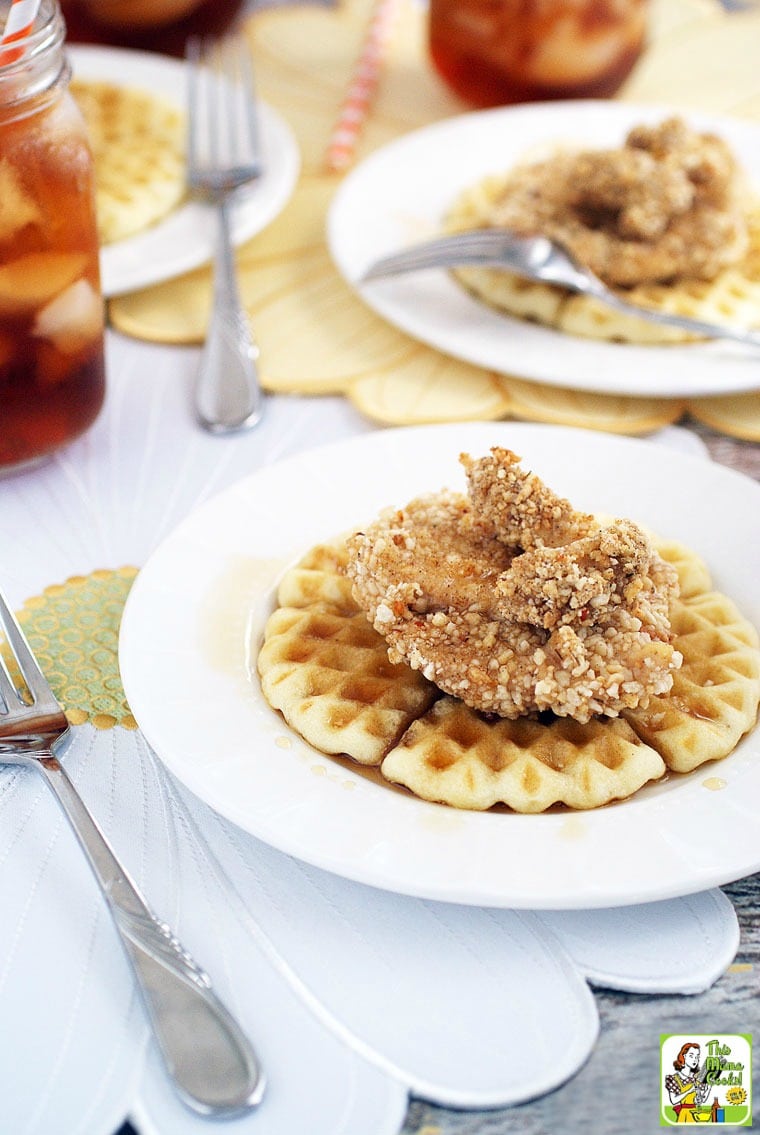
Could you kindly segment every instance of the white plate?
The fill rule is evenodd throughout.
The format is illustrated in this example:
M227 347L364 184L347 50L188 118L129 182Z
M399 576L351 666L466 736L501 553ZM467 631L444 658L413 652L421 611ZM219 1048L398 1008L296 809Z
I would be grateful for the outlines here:
M463 449L480 456L495 442L513 447L530 466L581 508L630 516L690 545L709 560L716 586L735 598L746 615L760 626L760 484L701 458L687 457L654 443L556 427L504 423L390 430L315 450L268 467L231 487L186 519L151 557L134 584L121 625L120 661L127 698L148 741L173 773L213 809L272 846L340 875L397 892L464 903L527 908L585 908L636 903L701 891L760 869L760 833L756 803L760 795L760 730L750 734L724 763L647 787L629 801L592 812L527 815L464 812L427 802L376 783L316 752L295 736L263 699L255 672L257 650L281 571L314 544L374 517L383 505L403 504L420 491L465 487L457 456ZM727 782L721 791L710 791L710 776Z
M628 128L635 123L659 121L674 111L668 108L601 101L575 101L519 106L461 115L408 134L371 155L345 179L334 199L328 218L328 241L337 268L371 308L400 329L450 355L497 372L573 388L615 394L673 397L727 393L760 389L760 359L740 346L716 343L677 347L640 347L581 339L506 316L473 299L441 269L357 285L362 273L377 258L440 233L441 219L459 193L486 175L503 173L528 153L545 152L547 145L573 145L590 148L620 145ZM697 128L717 130L734 149L755 186L760 190L760 128L751 122L689 114L688 121Z
M150 228L129 238L104 246L101 252L101 273L104 296L113 297L171 278L206 263L212 256L216 231L213 210L201 202L187 201ZM263 174L238 200L233 217L233 239L236 246L259 232L281 211L293 191L300 167L300 154L292 132L281 116L265 103L258 102L259 124L263 166ZM99 80L145 89L174 100L181 110L185 104L185 65L183 61L153 53L82 45L69 45L67 51L75 78Z

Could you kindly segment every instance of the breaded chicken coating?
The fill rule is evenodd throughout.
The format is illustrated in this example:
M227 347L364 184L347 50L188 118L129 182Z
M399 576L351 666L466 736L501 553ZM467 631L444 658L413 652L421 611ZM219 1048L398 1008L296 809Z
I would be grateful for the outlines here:
M509 718L550 710L582 722L597 714L616 716L625 708L645 707L652 694L668 693L682 657L671 646L668 610L678 591L676 572L652 548L644 532L629 520L602 525L551 491L536 475L523 470L513 452L496 447L482 460L461 456L468 477L469 497L446 490L413 500L405 509L388 510L367 529L348 538L349 565L354 597L379 633L385 637L391 662L405 661L445 691L481 711Z
M489 455L476 461L466 454L459 456L467 476L469 497L474 511L483 521L491 524L498 539L510 548L526 550L532 547L559 546L596 529L598 525L592 515L578 512L566 499L559 497L534 474L521 468L519 456L501 447L494 447Z
M612 603L622 602L629 613L647 627L650 636L667 640L670 629L668 616L670 593L664 578L660 579L659 557L655 557L644 532L630 521L617 520L563 547L534 549L514 558L510 569L498 580L497 589L506 618L551 630L558 626L589 622L593 612Z
M714 134L694 132L677 116L655 126L634 126L621 148L565 153L517 169L506 179L501 197L493 207L492 223L526 235L540 233L563 244L577 259L610 285L623 287L686 278L712 279L746 252L748 239L743 180L728 145Z

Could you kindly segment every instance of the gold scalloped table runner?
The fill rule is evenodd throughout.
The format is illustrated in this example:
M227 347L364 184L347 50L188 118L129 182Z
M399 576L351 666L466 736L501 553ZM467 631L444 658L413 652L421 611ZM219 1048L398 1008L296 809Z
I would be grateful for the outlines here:
M311 395L342 393L371 420L388 425L515 418L638 434L673 423L687 414L717 430L747 440L760 441L760 392L679 400L594 394L498 374L458 361L412 339L371 312L338 275L325 244L325 217L341 176L326 169L325 151L370 19L371 0L346 0L334 8L300 5L264 10L250 16L246 26L261 96L284 116L296 135L302 153L302 171L295 192L279 218L237 250L241 290L262 350L264 386L271 392ZM650 47L618 96L626 101L657 103L760 120L760 76L756 49L760 42L760 7L728 15L715 0L652 0ZM446 91L426 61L424 7L408 0L394 24L377 94L357 146L356 161L402 134L469 108ZM124 334L162 344L193 344L203 340L210 301L210 271L205 268L110 301L111 324Z

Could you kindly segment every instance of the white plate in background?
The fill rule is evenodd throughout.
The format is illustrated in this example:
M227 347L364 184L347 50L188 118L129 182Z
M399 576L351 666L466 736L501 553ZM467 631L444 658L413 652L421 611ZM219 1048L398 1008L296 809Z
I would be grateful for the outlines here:
M340 273L374 311L402 330L447 354L499 373L581 390L621 395L676 397L723 394L760 389L760 352L732 344L715 342L681 346L640 346L584 339L505 315L471 296L443 270L429 270L359 285L361 275L374 260L440 233L443 216L460 193L489 174L502 175L520 160L554 147L599 148L621 145L629 128L640 122L658 122L678 112L668 107L587 100L513 106L459 115L402 136L368 157L348 175L335 195L328 218L328 244ZM750 121L680 112L690 125L701 130L715 130L729 143L760 196L760 126Z
M104 295L109 298L166 280L202 265L212 258L216 229L213 209L200 201L185 200L174 210L149 228L123 240L106 245L101 249L101 276ZM278 215L291 196L300 170L300 154L292 131L279 114L259 100L258 107L263 173L247 191L240 194L233 212L233 240L236 246L259 232ZM76 79L105 81L122 86L140 88L171 99L184 111L185 101L186 66L182 60L147 52L83 45L69 45L66 50Z

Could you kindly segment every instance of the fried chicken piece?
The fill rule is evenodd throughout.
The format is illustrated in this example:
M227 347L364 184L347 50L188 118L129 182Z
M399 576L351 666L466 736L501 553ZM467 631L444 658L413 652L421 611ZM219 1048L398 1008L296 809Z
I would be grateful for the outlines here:
M387 510L371 528L373 554L393 565L393 577L384 588L378 616L380 621L406 612L410 616L446 609L451 606L453 597L461 608L484 611L490 605L498 576L508 567L514 554L508 547L495 541L491 525L477 515L467 498L457 493L445 491L438 494L416 499L403 510ZM354 546L361 547L361 533L353 537ZM372 590L372 579L367 581L368 590Z
M629 131L625 146L632 151L646 151L658 162L677 162L694 187L698 201L721 209L733 207L737 185L737 166L731 150L722 138L709 132L699 134L690 130L680 118L673 117L656 126L638 126Z
M584 265L609 284L624 287L651 282L665 282L682 277L711 279L745 253L749 243L742 180L732 153L724 141L713 134L692 132L680 118L670 118L656 127L633 127L621 148L561 155L517 169L509 176L491 217L494 224L525 234L540 233L560 242Z
M590 227L599 228L601 224L613 225L621 237L646 241L661 237L674 217L685 214L694 204L696 189L686 170L670 155L659 160L643 149L625 148L578 155L573 164L567 202L587 219Z
M447 491L416 499L404 509L390 511L348 540L350 575L354 598L386 641L391 662L405 661L446 692L479 710L511 718L546 710L584 722L596 713L616 717L623 709L645 706L652 694L668 692L681 659L670 643L668 609L678 590L675 570L658 556L641 530L629 520L603 526L556 495L533 474L521 469L515 453L496 447L478 462L462 454L471 498Z
M565 499L559 497L534 474L520 468L520 457L502 447L493 447L489 455L476 461L464 453L459 458L467 474L469 496L475 513L491 524L498 539L509 547L524 550L540 546L557 547L599 527L592 515L579 512Z
M641 529L628 520L616 520L591 535L577 539L565 547L538 548L514 558L510 570L502 575L497 584L500 610L502 603L505 618L550 630L558 626L598 621L600 609L621 602L631 615L647 626L650 636L667 640L669 635L669 601L673 596L667 585L657 589L652 578L652 569L658 559Z

